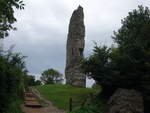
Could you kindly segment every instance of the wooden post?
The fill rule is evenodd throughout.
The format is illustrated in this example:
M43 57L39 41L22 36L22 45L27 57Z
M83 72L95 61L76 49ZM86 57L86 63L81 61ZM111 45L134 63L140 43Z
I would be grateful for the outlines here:
M72 98L70 98L69 101L69 112L73 111L72 110Z
M93 93L90 93L90 98L92 101L94 97Z
M88 99L84 99L84 100L81 104L81 106L84 106L86 104L87 100Z

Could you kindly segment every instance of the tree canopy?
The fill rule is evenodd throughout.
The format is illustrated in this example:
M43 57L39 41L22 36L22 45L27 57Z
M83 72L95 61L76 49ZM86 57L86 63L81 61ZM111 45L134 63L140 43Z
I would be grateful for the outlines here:
M27 72L24 59L25 59L25 55L24 57L21 53L13 53L11 48L9 51L3 51L3 49L1 49L0 52L0 113L6 113L15 112L13 111L12 111L11 107L14 107L14 99L16 102L16 98L20 98L22 96L23 88L25 87L24 80L24 76ZM0 39L3 38L7 37L9 35L9 31L12 30L16 30L16 28L12 25L17 21L14 15L15 9L20 9L18 10L24 9L24 4L22 0L0 0Z
M53 84L62 83L63 79L63 75L59 72L57 70L50 68L52 69L48 69L42 72L42 74L41 78L40 78L43 83L46 84Z
M40 80L36 80L34 75L26 75L28 74L24 75L25 86L27 87L32 86L41 85L41 81Z
M103 94L108 97L113 94L114 90L115 92L118 88L133 89L140 91L143 95L145 104L145 110L149 110L147 109L150 104L150 50L150 10L146 7L140 6L136 9L131 12L130 11L128 16L121 21L122 25L120 29L116 32L114 32L113 39L117 46L109 48L104 46L96 46L95 45L93 54L88 58L83 60L83 69L86 74L95 79L97 83L101 85L103 89Z
M25 5L22 0L0 0L0 38L4 38L8 36L9 35L8 31L12 30L16 30L16 29L13 25L17 20L14 15L14 8L17 9L22 10L20 9L24 9L24 5Z

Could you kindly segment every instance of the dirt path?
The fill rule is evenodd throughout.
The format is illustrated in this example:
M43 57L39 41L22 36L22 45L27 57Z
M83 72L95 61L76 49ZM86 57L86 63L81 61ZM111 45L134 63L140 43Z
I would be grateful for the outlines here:
M62 110L59 109L54 106L53 105L51 102L43 98L39 92L35 89L31 89L33 94L41 100L46 104L46 106L38 107L28 107L24 105L26 104L21 105L22 111L25 113L68 113L66 111Z
M21 105L22 111L25 113L67 113L65 111L57 109L57 108L51 105L50 105L46 107L37 108L31 107L26 107L25 105Z

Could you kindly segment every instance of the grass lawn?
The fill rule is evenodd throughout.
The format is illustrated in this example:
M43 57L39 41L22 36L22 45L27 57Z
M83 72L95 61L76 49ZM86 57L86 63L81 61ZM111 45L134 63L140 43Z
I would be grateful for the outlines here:
M90 93L97 94L101 91L100 90L88 88L78 88L67 85L60 85L56 84L58 85L48 85L36 86L35 88L45 97L49 100L56 106L61 109L68 109L69 107L69 98L72 97L74 101L75 100L81 102L86 98L88 97Z

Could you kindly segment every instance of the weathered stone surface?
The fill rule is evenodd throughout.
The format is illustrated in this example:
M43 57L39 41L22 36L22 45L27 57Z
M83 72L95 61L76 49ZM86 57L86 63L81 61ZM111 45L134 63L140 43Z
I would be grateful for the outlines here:
M110 99L108 103L109 107L110 107L109 112L110 113L144 113L143 97L142 96L138 91L125 89L118 89L115 93Z
M65 75L66 77L66 83L71 85L81 87L85 87L86 82L86 78L84 74L81 72L80 65L80 60L83 56L84 47L85 43L84 39L85 35L84 17L83 9L80 5L77 10L74 11L70 20L69 29L68 37L67 41L67 45L66 50L67 48L67 53L66 58L67 56L66 63Z

